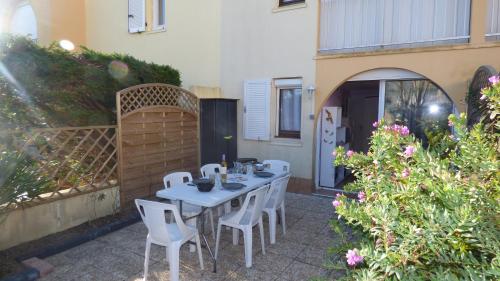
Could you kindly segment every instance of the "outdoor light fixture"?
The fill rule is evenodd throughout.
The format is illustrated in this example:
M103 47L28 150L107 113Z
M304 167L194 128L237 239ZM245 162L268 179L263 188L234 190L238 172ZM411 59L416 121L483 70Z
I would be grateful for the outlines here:
M309 114L309 118L310 120L314 120L314 96L316 89L314 85L310 85L309 87L308 85L307 91L309 98L311 101L311 113Z
M317 89L313 86L315 85L310 85L307 89L307 91L309 95L310 99L311 98L313 97L316 90Z

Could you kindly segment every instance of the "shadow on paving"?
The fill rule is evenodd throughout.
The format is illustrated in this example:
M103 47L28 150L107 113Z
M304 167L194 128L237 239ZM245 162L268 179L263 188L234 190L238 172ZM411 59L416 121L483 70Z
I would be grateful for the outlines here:
M253 268L245 268L243 240L241 233L238 245L232 245L232 231L223 228L219 252L217 273L212 273L212 261L206 249L202 250L205 266L205 270L200 269L196 252L189 252L189 246L185 245L181 248L180 259L180 280L257 280L261 281L272 280L285 280L290 281L307 280L314 277L322 277L329 281L338 277L339 273L326 268L324 264L327 259L327 247L333 245L336 237L329 228L328 221L334 216L331 199L291 193L286 193L286 235L284 235L281 226L277 226L277 244L269 244L268 218L264 214L266 255L263 254L260 245L260 237L257 227L253 232ZM140 222L45 259L56 268L52 273L40 280L53 280L142 280L143 274L144 253L147 228ZM164 247L152 246L148 280L169 280L169 268L165 258L166 252ZM209 232L207 237L212 248L215 244Z

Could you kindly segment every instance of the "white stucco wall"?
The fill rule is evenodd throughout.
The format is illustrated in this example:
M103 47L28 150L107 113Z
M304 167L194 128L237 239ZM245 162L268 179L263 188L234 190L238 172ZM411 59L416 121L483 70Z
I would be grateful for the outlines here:
M313 132L314 122L307 117L311 110L311 101L307 96L306 88L315 82L315 63L314 59L316 48L317 18L317 1L307 0L305 6L296 9L276 10L278 0L223 0L221 12L222 19L221 36L221 85L223 97L240 99L238 110L238 152L240 157L256 157L260 160L269 159L279 159L291 162L293 176L312 179L313 139ZM243 139L243 82L247 79L270 79L288 77L303 77L302 122L302 136L300 141L277 139L270 141L252 141ZM271 129L274 134L276 109L276 94L274 90L271 97Z
M166 0L166 31L160 32L146 32L139 34L128 34L128 1L122 0L86 0L86 18L87 46L98 51L125 53L146 61L170 65L181 72L182 86L188 89L193 85L215 87L219 85L220 39L220 0Z

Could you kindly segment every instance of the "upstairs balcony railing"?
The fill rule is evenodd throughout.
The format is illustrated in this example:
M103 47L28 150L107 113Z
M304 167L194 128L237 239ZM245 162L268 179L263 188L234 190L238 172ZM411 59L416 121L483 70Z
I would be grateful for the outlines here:
M500 0L488 0L488 14L486 26L487 26L486 34L487 40L500 40Z
M471 5L470 0L321 0L320 25L320 44L319 51L326 53L336 53L368 51L380 49L386 49L405 48L462 43L468 42L470 37L469 26ZM498 3L498 0L491 0Z

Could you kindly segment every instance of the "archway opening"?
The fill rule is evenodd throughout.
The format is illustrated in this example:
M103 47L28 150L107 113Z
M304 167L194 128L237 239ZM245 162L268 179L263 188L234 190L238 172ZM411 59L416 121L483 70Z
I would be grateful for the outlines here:
M29 2L25 1L17 5L13 11L10 21L9 32L16 35L26 36L34 40L38 39L38 33L36 17L33 9Z
M414 135L427 145L433 137L448 130L447 117L455 110L453 102L441 88L426 77L407 70L397 69L377 69L361 73L351 78L334 90L322 107L317 126L316 185L318 188L337 189L342 189L343 185L353 179L351 174L343 167L335 167L332 152L337 146L343 146L346 150L352 150L358 152L368 152L374 122L383 119L390 124L406 125Z

